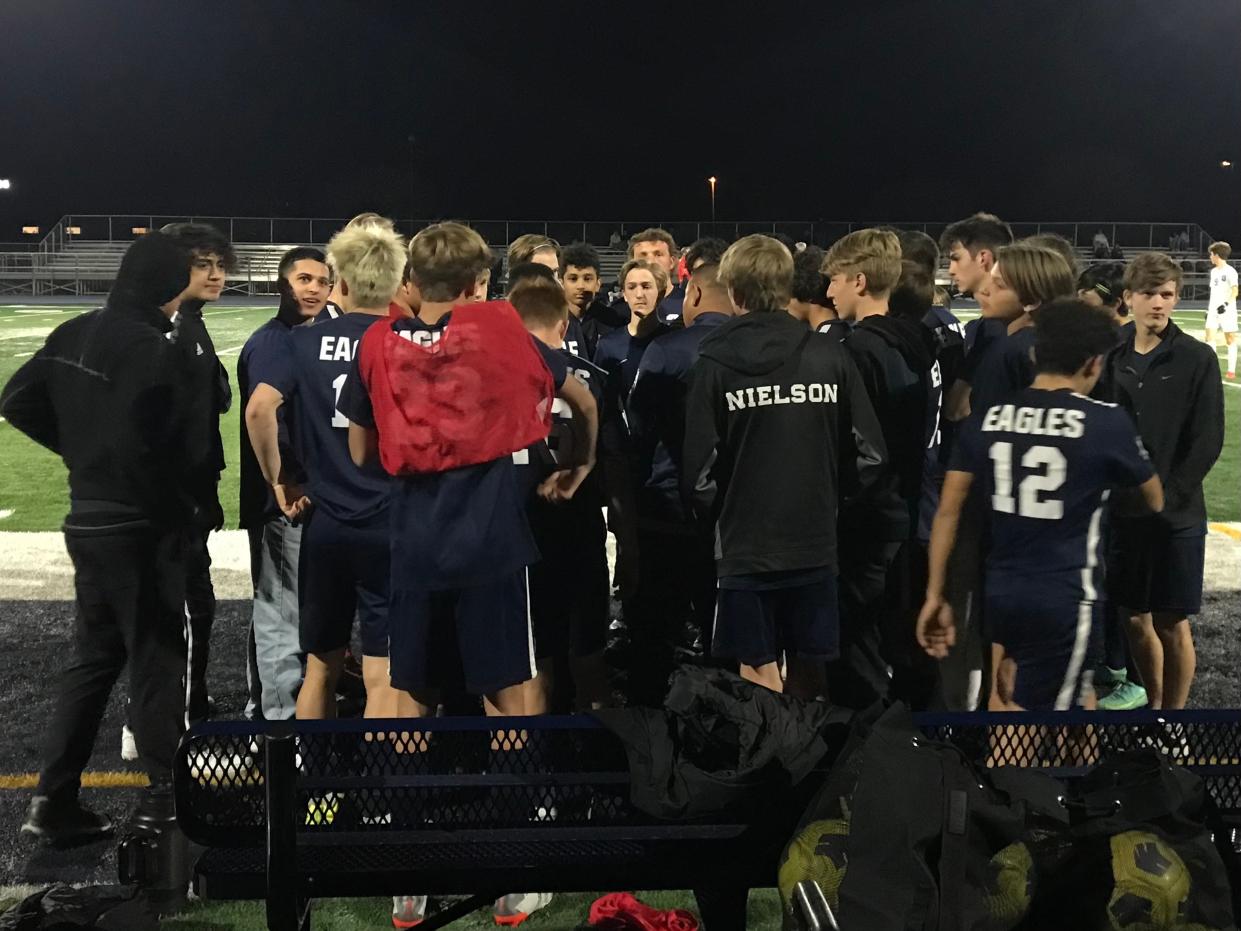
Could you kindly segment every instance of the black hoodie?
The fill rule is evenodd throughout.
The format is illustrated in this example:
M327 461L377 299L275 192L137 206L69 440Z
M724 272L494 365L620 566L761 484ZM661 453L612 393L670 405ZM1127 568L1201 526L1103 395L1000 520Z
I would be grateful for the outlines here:
M720 577L767 572L837 566L837 509L842 487L870 486L883 471L886 455L882 434L854 362L836 339L811 331L784 311L746 313L719 326L701 343L700 358L690 371L682 478L684 494L699 518L715 518L717 569Z
M197 512L187 477L191 464L204 462L209 451L204 437L191 434L180 350L171 339L172 323L159 308L179 295L189 282L190 255L167 236L154 232L135 241L125 255L105 307L76 316L53 331L42 348L13 376L0 396L0 412L12 425L62 457L69 471L70 515L66 525L96 525L145 520L167 528L184 524Z
M853 356L883 432L892 471L863 498L858 499L844 514L842 530L863 535L874 542L906 541L916 528L928 434L928 407L932 403L931 371L935 361L934 336L919 320L880 315L866 317L854 327L844 344Z

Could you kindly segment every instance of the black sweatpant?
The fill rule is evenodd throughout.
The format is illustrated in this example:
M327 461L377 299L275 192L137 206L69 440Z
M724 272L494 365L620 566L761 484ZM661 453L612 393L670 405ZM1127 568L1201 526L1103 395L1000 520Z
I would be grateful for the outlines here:
M205 719L208 714L208 690L206 677L209 655L209 643L215 616L216 601L210 573L211 560L207 544L209 530L195 530L191 534L186 553L186 579L185 602L193 635L193 652L191 658L190 677L189 719L191 723Z
M59 798L76 798L82 773L89 760L111 689L128 662L129 669L130 716L140 755L155 790L169 788L174 753L186 723L187 642L189 629L185 600L185 565L187 548L194 543L182 532L160 532L144 525L128 525L121 528L65 529L66 546L75 568L76 614L71 657L59 680L55 711L47 727L44 767L36 794Z

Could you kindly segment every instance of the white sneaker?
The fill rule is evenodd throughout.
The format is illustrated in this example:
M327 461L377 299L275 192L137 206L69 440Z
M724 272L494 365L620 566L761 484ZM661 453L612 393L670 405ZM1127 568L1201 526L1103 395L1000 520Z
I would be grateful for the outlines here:
M424 920L427 902L427 896L393 896L393 902L392 923L394 928L406 929L415 927Z
M121 748L121 758L125 761L136 761L139 757L135 734L127 724L122 727Z
M553 897L551 893L522 893L505 895L495 902L494 919L496 924L502 926L517 926L524 922L531 914L549 905Z

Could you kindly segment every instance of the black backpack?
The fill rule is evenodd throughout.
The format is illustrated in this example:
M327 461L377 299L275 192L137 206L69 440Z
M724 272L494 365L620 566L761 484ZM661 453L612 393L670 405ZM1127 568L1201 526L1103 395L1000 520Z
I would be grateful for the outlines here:
M0 931L158 931L159 923L156 914L135 886L102 886L75 888L65 884L56 884L29 896L0 917Z

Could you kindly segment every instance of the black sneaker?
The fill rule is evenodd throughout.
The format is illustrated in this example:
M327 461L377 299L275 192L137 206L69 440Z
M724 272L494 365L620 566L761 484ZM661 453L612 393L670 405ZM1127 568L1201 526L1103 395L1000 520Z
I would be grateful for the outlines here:
M88 840L110 834L114 828L111 820L105 816L86 809L75 799L65 802L55 802L47 796L35 796L30 803L25 820L20 829L21 833L28 834L55 844L69 843Z

